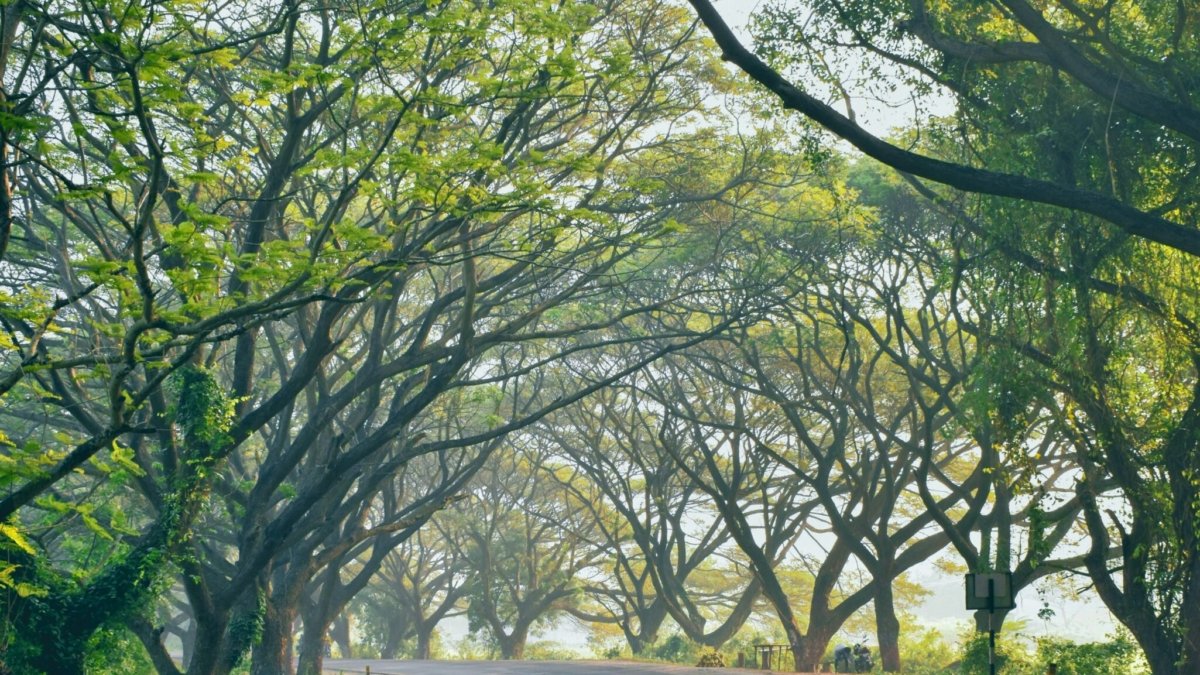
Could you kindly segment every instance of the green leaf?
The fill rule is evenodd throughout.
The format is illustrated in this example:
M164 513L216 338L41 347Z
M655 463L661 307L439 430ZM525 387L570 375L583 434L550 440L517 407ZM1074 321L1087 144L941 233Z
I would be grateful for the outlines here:
M0 534L2 534L19 549L31 555L36 555L37 552L21 532L18 527L7 523L0 523Z

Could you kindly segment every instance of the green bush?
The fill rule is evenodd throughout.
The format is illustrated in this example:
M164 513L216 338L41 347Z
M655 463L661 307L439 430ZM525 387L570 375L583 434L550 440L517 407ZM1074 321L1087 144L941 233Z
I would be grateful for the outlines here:
M1037 639L1035 652L1031 654L1016 640L1006 636L997 642L997 671L1009 675L1044 675L1051 663L1056 664L1058 675L1129 675L1148 672L1141 651L1127 634L1119 632L1107 641L1081 644L1062 639L1045 637ZM972 675L988 674L988 636L984 632L964 637L961 666L957 672Z
M941 675L948 672L959 672L949 670L951 666L957 662L959 656L953 645L947 642L937 630L926 628L916 628L901 632L900 643L901 666L902 672L912 675ZM829 657L832 663L832 653Z
M380 650L374 643L366 641L361 641L352 643L352 652L355 658L360 659L376 659L380 658Z
M710 650L701 654L700 659L696 662L697 667L715 667L724 668L726 665L723 655L714 650Z
M1014 675L1034 672L1034 661L1025 646L1019 640L1004 634L998 634L996 648L996 670L1007 675ZM959 672L969 675L986 675L989 671L989 634L980 632L970 631L960 644L961 648L960 654L961 658Z
M86 670L90 673L119 673L131 675L152 675L156 672L141 642L124 627L106 627L96 632L89 641L85 663Z
M699 646L679 634L674 634L655 645L647 651L649 657L675 663L692 663L698 658Z
M555 641L539 640L541 641L531 642L526 645L523 657L527 660L534 660L543 661L547 660L564 661L574 660L579 658L579 654L573 650L563 646Z
M1100 675L1138 673L1147 671L1141 651L1126 632L1118 632L1105 642L1087 643L1077 644L1070 641L1054 638L1039 638L1037 642L1036 659L1039 666L1043 669L1052 663L1056 664L1059 675Z

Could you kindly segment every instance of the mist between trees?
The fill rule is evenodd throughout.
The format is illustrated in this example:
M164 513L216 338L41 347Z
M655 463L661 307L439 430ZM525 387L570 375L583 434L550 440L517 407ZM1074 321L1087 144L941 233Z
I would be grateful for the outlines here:
M670 630L715 649L766 625L789 644L798 670L816 666L841 628L869 626L885 671L901 670L901 626L919 594L904 573L935 559L960 571L1012 570L1018 591L1050 576L1094 591L1133 638L1155 675L1200 668L1200 292L1196 86L1200 11L1192 2L1058 0L931 3L920 0L766 3L754 20L755 52L740 44L707 0L681 5L657 0L268 2L17 0L0 9L0 590L0 672L319 673L330 640L351 651L351 618L384 656L430 657L440 621L459 615L504 658L521 658L531 633L566 615L644 655ZM953 96L955 109L878 138L857 125L854 100L896 89Z

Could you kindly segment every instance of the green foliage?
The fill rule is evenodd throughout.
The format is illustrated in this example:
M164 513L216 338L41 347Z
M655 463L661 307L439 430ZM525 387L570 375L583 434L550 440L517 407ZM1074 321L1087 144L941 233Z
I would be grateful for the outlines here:
M1024 641L1009 634L1003 633L996 635L996 649L995 660L997 672L1010 673L1024 673L1033 667L1034 662ZM970 630L961 637L960 646L960 672L971 675L983 675L989 672L989 634Z
M688 639L683 635L678 633L674 633L660 640L645 650L644 654L650 658L676 663L694 664L698 659L702 649L700 645Z
M524 660L553 661L567 661L579 659L577 652L551 640L537 640L527 643L523 655Z
M265 616L265 592L260 591L256 599L254 606L234 617L230 624L228 629L230 648L228 652L228 661L226 665L230 668L235 668L240 664L244 655L252 646L260 640L264 626Z
M454 643L453 652L456 658L463 660L490 660L496 658L498 650L494 642L487 633L468 633Z
M125 628L117 626L100 628L92 637L87 644L86 668L88 673L118 673L132 675L151 675L157 672L149 659L141 642Z
M723 668L727 666L724 658L721 653L711 649L703 651L695 665L698 667L712 667Z
M1134 675L1148 670L1140 650L1126 632L1119 631L1106 641L1080 644L1059 638L1043 637L1036 640L1035 650L1031 654L1026 643L1009 635L997 636L997 671L1006 675L1043 675L1053 663L1060 675ZM988 671L988 637L986 633L966 633L959 645L961 662L957 670L945 669L927 669L911 664L905 666L905 672L928 674L958 672L973 675L985 675Z
M189 462L195 465L197 473L203 475L206 466L211 464L229 440L228 433L234 417L234 401L230 400L212 373L198 368L184 367L173 374L172 381L178 401L175 411L176 422L182 430L188 447Z
M1085 675L1132 674L1146 672L1146 665L1140 650L1126 631L1119 631L1103 642L1077 644L1063 639L1046 637L1038 639L1035 656L1038 667L1044 668L1050 664L1056 664L1059 675Z
M918 675L929 675L940 674L958 658L955 646L946 641L938 631L928 628L917 627L901 632L899 647L903 672Z

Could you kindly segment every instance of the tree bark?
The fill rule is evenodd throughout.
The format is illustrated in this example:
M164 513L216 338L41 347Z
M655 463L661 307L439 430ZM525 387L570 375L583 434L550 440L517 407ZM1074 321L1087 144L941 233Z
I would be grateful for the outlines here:
M432 658L432 642L433 634L436 629L436 625L431 623L427 626L423 625L418 626L416 633L416 644L413 658L419 660L428 660Z
M390 660L395 658L399 650L407 631L407 623L397 618L388 622L387 631L384 644L381 649L381 658Z
M188 664L187 675L220 675L223 671L219 669L221 660L220 655L224 653L225 633L228 621L228 614L220 613L197 622L191 659Z
M879 581L874 600L877 631L877 637L879 644L881 666L884 672L900 672L901 664L899 647L900 625L895 611L893 590L890 581L892 577L888 575L877 577Z
M517 625L508 636L501 633L497 633L497 641L501 650L501 658L505 660L518 660L523 659L526 644L528 636L528 626L522 625Z
M298 653L298 667L296 671L297 675L320 675L323 671L323 660L325 653L325 631L323 626L314 626L311 631L306 623L300 642Z
M129 628L139 639L143 644L152 663L160 675L180 675L180 671L171 658L162 642L163 628L155 628L146 619L139 617L132 617L126 620L126 624Z
M293 628L297 612L294 604L275 602L268 602L264 612L262 635L252 652L252 675L291 675L294 671L292 659L292 644Z
M352 653L353 647L351 640L351 630L352 616L344 610L333 620L330 630L330 635L333 641L338 645L340 658L346 659L350 659L354 658Z

